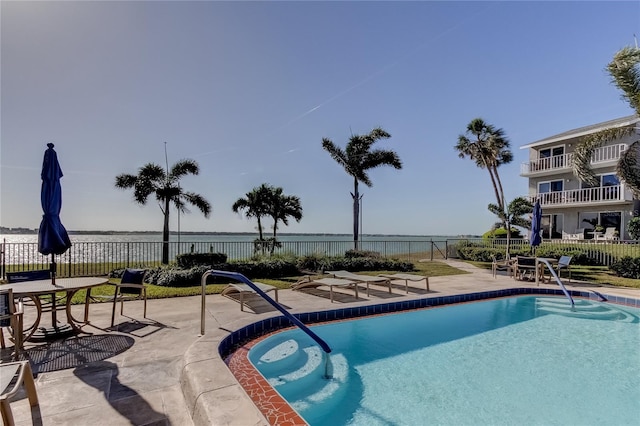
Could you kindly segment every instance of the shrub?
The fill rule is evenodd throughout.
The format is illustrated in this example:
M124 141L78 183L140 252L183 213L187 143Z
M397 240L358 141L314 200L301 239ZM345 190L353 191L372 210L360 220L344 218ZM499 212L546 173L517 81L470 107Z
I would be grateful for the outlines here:
M380 258L381 256L379 252L374 251L360 250L356 250L352 249L345 252L345 257L350 259L353 258Z
M640 279L640 258L633 258L629 256L625 256L610 266L609 269L615 272L617 276L625 278Z
M354 257L350 258L344 257L328 257L306 256L298 261L298 266L301 270L316 271L339 270L347 270L355 272L359 271L392 270L407 272L414 271L416 267L411 263L393 259L366 257Z
M184 253L176 256L176 262L179 267L184 269L188 269L200 265L204 265L212 267L214 265L227 262L227 255L224 253Z
M504 228L496 228L498 229L490 230L483 234L482 239L505 239L507 236L507 230ZM521 232L516 228L511 228L511 238L521 238Z
M628 224L628 232L632 239L636 240L640 239L640 217L635 217L631 218Z

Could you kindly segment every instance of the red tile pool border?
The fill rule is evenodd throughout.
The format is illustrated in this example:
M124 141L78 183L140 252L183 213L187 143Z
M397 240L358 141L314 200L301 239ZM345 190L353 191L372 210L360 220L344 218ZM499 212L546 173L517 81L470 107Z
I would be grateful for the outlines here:
M254 367L248 359L249 350L256 344L268 337L270 335L266 335L253 340L239 348L225 360L230 370L258 408L267 419L270 425L289 426L308 425L302 418L275 390Z

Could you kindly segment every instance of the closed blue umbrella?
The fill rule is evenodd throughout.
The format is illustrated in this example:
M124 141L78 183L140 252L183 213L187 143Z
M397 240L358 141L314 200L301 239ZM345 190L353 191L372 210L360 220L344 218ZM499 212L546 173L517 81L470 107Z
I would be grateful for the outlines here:
M72 246L66 230L61 221L59 216L62 204L62 193L60 179L63 175L56 153L53 148L55 144L49 143L47 145L48 149L45 151L41 176L42 181L41 194L41 203L43 211L43 218L40 225L38 235L38 251L43 254L52 256L51 270L53 283L55 283L56 268L54 255L59 255L64 253Z
M532 225L530 239L530 244L532 248L533 253L535 254L535 248L540 245L542 241L541 232L541 227L542 211L539 200L536 200L533 210L532 221Z

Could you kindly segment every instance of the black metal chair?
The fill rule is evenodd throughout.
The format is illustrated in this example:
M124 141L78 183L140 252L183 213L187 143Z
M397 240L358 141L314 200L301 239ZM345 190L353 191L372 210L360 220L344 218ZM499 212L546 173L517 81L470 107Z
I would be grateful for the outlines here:
M120 315L123 315L123 309L124 301L131 300L144 300L144 318L146 318L147 308L147 295L146 288L144 284L144 278L146 273L146 269L131 269L127 268L124 272L120 283L112 283L115 287L115 292L113 298L113 306L112 311L111 326L114 326L116 304L119 300L121 305Z

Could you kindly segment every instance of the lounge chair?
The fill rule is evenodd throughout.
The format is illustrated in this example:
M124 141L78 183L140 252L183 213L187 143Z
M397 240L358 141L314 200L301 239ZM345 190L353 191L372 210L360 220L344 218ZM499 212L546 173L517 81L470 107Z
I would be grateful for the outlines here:
M425 276L413 274L399 273L393 274L379 274L380 277L384 277L393 280L405 280L405 286L407 295L409 291L408 288L408 281L418 282L424 280L425 280L426 286L427 291L430 291L429 284L429 277Z
M11 426L15 425L12 412L10 405L10 401L18 392L21 386L24 386L31 407L39 407L38 397L29 361L16 361L18 362L4 363L0 364L0 410L4 426ZM37 424L36 419L32 418L32 423Z
M257 294L257 292L247 284L234 283L230 283L222 290L221 295L227 297L231 299L236 300L236 299L230 296L235 295L239 295L239 299L241 311L244 311L245 296L248 295ZM266 293L274 290L275 296L275 301L278 302L278 288L274 286L258 282L253 282L259 289Z
M332 275L336 278L340 278L354 281L366 284L367 292L367 296L369 296L369 284L382 285L387 286L390 294L392 293L391 286L391 280L387 277L356 274L345 270L339 270L337 271L325 271L325 273Z
M330 290L330 299L333 303L333 287L345 287L354 289L356 299L358 299L358 284L362 281L357 281L335 278L311 278L310 276L306 276L291 286L291 290L300 290L306 288L315 288L321 286L328 286Z

